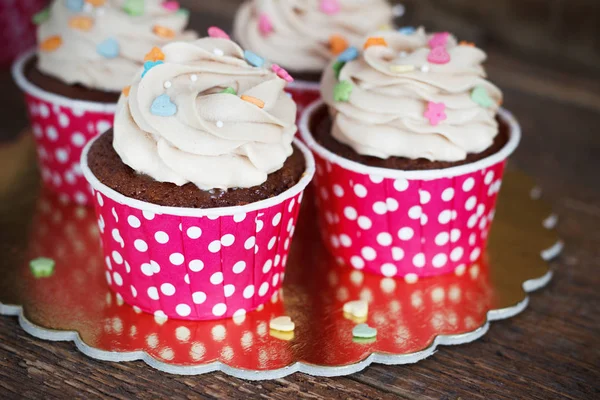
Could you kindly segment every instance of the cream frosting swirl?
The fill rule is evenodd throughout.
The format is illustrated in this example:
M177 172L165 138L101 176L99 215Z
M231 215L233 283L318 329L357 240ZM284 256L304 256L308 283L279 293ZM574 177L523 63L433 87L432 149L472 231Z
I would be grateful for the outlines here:
M393 18L392 9L386 0L313 0L308 1L288 0L251 0L242 5L237 12L234 25L234 35L243 46L294 72L321 72L334 56L331 51L329 40L334 35L342 36L351 46L361 46L363 37L371 31L378 29L383 25L391 25ZM322 7L328 7L322 3L330 3L329 7L335 7L337 11L324 12ZM263 24L273 27L269 33L265 33Z
M386 159L393 156L413 159L424 158L433 161L446 161L451 162L464 160L469 153L479 153L490 147L498 133L497 112L502 100L502 92L486 79L486 74L482 64L486 59L486 54L481 50L467 43L458 44L453 36L448 36L445 47L451 60L443 65L427 61L431 50L429 42L433 37L420 28L413 34L408 35L397 32L379 32L371 36L384 38L388 46L370 46L356 59L343 65L337 79L333 68L327 68L322 80L322 95L333 116L332 136L339 141L350 146L359 154ZM444 103L446 119L434 124L425 116L430 103ZM335 101L334 92L336 83L347 80L353 86L348 101ZM486 107L474 100L473 92L476 88L490 102Z
M129 8L126 0L104 0L98 7L82 0L55 0L50 7L49 18L39 25L37 34L40 47L38 54L38 67L43 73L61 80L68 84L80 84L91 89L117 92L130 83L133 76L144 62L144 56L148 49L154 46L161 46L172 40L194 40L197 36L194 32L183 31L188 21L188 13L165 8L162 0L146 0L129 7L140 7Z
M270 70L251 66L245 59L243 50L232 41L221 38L205 38L190 42L175 42L163 47L164 62L148 70L142 78L140 73L128 93L120 97L115 118L113 146L123 162L139 173L146 174L158 181L181 185L191 182L202 190L252 187L266 182L268 174L280 169L293 151L291 144L296 130L296 105L284 91L286 82ZM167 95L169 111L163 117L152 110L158 98L164 99ZM222 92L228 88L235 90L236 94Z

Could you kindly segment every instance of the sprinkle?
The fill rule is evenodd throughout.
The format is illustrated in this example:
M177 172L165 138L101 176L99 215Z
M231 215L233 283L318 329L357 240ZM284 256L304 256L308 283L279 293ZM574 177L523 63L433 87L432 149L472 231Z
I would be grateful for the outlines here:
M345 80L340 82L335 85L334 90L334 101L339 102L348 102L353 89L353 84L349 81Z
M380 37L369 37L365 43L363 48L366 49L372 46L383 46L387 47L387 43L384 38Z
M120 48L119 44L117 40L113 38L110 38L105 40L97 45L97 52L102 56L108 59L116 58L119 54Z
M43 278L52 276L54 272L55 266L55 262L52 258L40 257L30 261L30 269L32 273L35 278Z
M467 41L464 41L464 40L459 43L460 46L475 47L475 43Z
M405 13L406 10L404 5L400 4L398 4L392 7L392 15L397 18L402 17Z
M173 103L168 95L162 94L156 98L153 102L151 106L151 110L150 110L153 115L164 117L169 117L175 115L177 111L177 106Z
M294 331L295 327L295 323L291 319L289 316L281 316L271 320L269 323L269 328L281 332L290 332Z
M358 58L359 52L357 48L355 47L349 47L338 56L337 60L346 63L354 60Z
M181 15L185 17L189 17L190 13L190 11L184 8L179 8L179 10L177 12L178 15Z
M262 67L264 64L265 60L261 57L251 51L247 50L244 52L244 56L247 62L252 65L256 67Z
M415 71L415 69L416 69L414 65L391 65L390 68L391 72L398 73L406 73Z
M320 5L320 11L328 15L334 15L340 12L341 8L338 0L321 0Z
M436 103L429 101L427 109L424 114L424 115L429 121L432 126L436 126L442 121L447 119L445 112L446 107L444 103Z
M164 60L165 56L161 49L157 47L153 47L150 52L148 52L145 56L144 61L153 61Z
M405 51L401 51L399 54L401 58L404 58L408 56L408 53Z
M389 24L386 24L379 26L378 30L381 31L390 31L392 30L392 26Z
M483 107L486 108L492 107L495 103L491 98L488 93L484 86L480 85L473 89L471 94L471 98L474 102Z
M273 32L274 28L271 20L268 14L264 13L260 13L259 20L258 24L259 30L263 36L266 36Z
M426 73L428 73L430 71L430 67L429 64L425 64L421 66L421 72Z
M55 35L57 36L52 36L48 38L41 42L40 47L41 51L49 52L57 50L62 44L62 40L61 36Z
M295 335L293 331L291 332L283 332L272 329L270 329L269 334L274 338L286 341L290 341L294 339Z
M39 25L48 20L50 16L50 9L51 8L47 7L34 15L32 18L32 22L36 25Z
M94 10L93 4L85 3L83 7L83 11L88 14L93 12Z
M228 94L237 95L237 93L233 87L228 87L221 91L222 94Z
M144 0L126 0L124 4L123 5L123 10L132 16L140 16L144 14Z
M429 41L428 43L430 47L430 48L434 49L434 48L442 46L446 46L449 38L450 37L450 33L446 32L441 32L443 33L435 33Z
M89 31L93 26L93 19L89 17L79 16L75 16L77 17L72 17L69 22L69 26L74 29L82 30L83 31Z
M157 61L146 61L143 66L144 66L144 70L142 74L142 78L146 75L148 71L149 71L153 68L161 64L163 64L163 61L159 60Z
M413 27L411 26L407 26L399 29L398 30L399 33L405 35L413 35L416 31L417 30Z
M343 52L347 49L349 45L348 42L343 36L339 35L331 35L329 39L329 44L330 50L333 55L338 55Z
M198 80L198 76L196 74L192 74L190 77L190 78L192 82L196 82Z
M276 64L272 64L272 70L282 79L289 83L293 82L294 78L283 68Z
M171 81L165 81L163 86L164 86L165 89L168 89L172 87L172 85Z
M334 71L336 79L339 79L340 73L342 69L345 65L346 63L341 61L337 61L333 64L332 68Z
M243 95L242 94L241 99L254 105L260 108L264 108L265 102L257 98L247 95Z
M158 25L154 25L153 31L156 35L167 39L171 39L175 37L176 35L175 31L167 27L162 26Z
M127 86L123 88L122 92L125 97L128 97L130 93L131 87L132 86Z
M213 49L213 53L217 56L222 56L224 55L224 51L218 48L214 48L216 49Z
M230 39L229 35L226 33L221 29L215 26L213 26L208 28L208 35L213 38L215 38Z
M354 301L350 301L345 303L343 307L343 312L349 314L354 317L358 318L362 318L368 316L368 303L363 300L358 300Z
M223 121L220 121L220 120L216 122L216 126L219 128L222 128L224 125Z
M427 59L430 63L439 64L445 64L449 63L451 59L450 55L444 47L440 46L432 49L429 54L427 58Z
M105 0L86 0L86 4L87 3L95 7L100 7L104 5L105 4Z
M84 5L84 1L82 0L66 0L66 6L70 11L77 12L81 12L83 9Z
M352 331L353 337L358 338L366 339L370 339L376 337L377 335L377 329L373 328L368 325L364 323L355 326Z
M179 10L180 6L179 2L177 1L165 1L162 3L162 7L168 11L170 11L175 12Z

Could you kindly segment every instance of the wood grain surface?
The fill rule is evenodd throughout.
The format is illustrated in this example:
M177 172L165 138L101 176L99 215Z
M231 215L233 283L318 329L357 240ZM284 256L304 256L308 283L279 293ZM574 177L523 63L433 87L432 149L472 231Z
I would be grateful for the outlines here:
M511 163L536 178L560 216L559 232L567 244L563 255L552 264L556 275L548 287L531 295L529 308L518 317L492 324L489 333L475 343L453 347L441 347L435 355L414 365L402 366L374 365L352 376L336 378L316 378L299 373L283 379L261 382L248 382L218 373L188 377L168 375L154 370L141 362L114 363L95 361L79 353L72 343L52 343L36 339L23 332L14 317L0 317L0 398L46 399L50 398L187 399L196 398L219 399L239 398L290 399L385 399L389 398L426 399L600 399L600 272L600 74L581 76L565 73L512 56L510 52L490 45L488 69L492 80L505 89L506 105L521 121L524 132L523 142ZM27 124L24 107L7 70L0 73L1 106L0 146L18 139L18 134ZM227 11L214 4L212 14L192 15L193 26L203 31L209 23L227 26Z

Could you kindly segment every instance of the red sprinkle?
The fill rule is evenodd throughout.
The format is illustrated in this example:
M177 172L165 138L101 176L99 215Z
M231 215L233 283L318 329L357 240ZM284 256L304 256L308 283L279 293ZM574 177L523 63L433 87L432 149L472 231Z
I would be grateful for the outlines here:
M446 32L441 32L443 33L435 33L428 43L430 47L430 48L434 49L434 48L442 46L446 46L449 38L450 37L450 33Z
M445 48L445 47L440 46L432 49L429 54L427 59L430 63L439 64L445 64L449 63L451 59L450 55Z

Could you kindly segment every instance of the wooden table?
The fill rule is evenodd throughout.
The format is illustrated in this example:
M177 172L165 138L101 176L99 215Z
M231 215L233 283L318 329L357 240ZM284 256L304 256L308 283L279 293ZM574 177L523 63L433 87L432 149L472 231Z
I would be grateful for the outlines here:
M531 296L529 309L513 319L493 323L489 333L475 343L453 347L441 347L435 355L415 365L403 366L374 365L355 375L337 378L317 378L300 374L272 381L248 382L219 373L189 377L168 375L152 369L140 361L117 364L92 360L78 352L72 343L51 343L36 339L23 332L15 318L0 317L0 398L7 398L140 398L267 398L280 399L303 398L377 399L384 398L434 398L452 399L529 398L540 399L563 398L600 398L600 319L597 314L600 303L600 177L600 77L586 77L557 71L521 60L491 46L488 68L492 80L505 90L507 108L511 109L521 121L524 131L523 143L513 159L513 165L535 177L561 217L559 230L566 243L564 254L552 264L556 275L548 287ZM15 101L18 92L6 70L0 73L2 116L0 144L15 140L19 131L26 126L25 110L19 100ZM194 26L205 32L207 18L193 17ZM213 23L227 26L227 22L212 19Z

